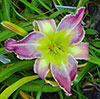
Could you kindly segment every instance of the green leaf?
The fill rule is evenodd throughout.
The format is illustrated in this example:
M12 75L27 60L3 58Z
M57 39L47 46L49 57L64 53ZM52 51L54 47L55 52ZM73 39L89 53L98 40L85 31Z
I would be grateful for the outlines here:
M32 92L30 91L38 92L40 89L42 85L41 86L42 80L34 80L36 81L32 81L26 84L19 88L20 90L27 91ZM20 76L13 74L13 75L9 77L9 78L2 82L2 84L7 85L5 86L9 86L21 78ZM42 92L56 92L61 90L58 86L54 87L46 83L45 83L43 87Z
M64 99L63 96L61 89L58 94L59 94L60 99Z
M20 1L30 8L32 9L39 14L40 14L44 13L39 9L33 5L30 5L32 4L25 0L18 0Z
M29 21L27 19L17 12L13 6L12 5L10 1L10 4L14 12L21 18L26 21Z
M10 53L5 50L5 47L1 47L3 48L0 48L0 55Z
M85 99L83 96L79 86L79 84L77 84L77 91L75 92L78 92L78 98L81 99Z
M93 45L96 47L100 48L100 41L96 42L97 41L93 42Z
M63 10L59 10L50 15L47 19L51 19L57 17L59 14L64 13L70 11L74 11L70 9L61 9Z
M43 79L40 86L40 90L39 88L36 98L36 99L40 99L43 88L44 84L44 80Z
M50 11L52 10L41 0L37 0L43 7Z
M72 88L72 90L76 93L82 97L80 98L78 99L88 99L88 98L81 94L79 92Z
M100 50L90 45L89 46L90 48L95 51L99 53L97 54L100 54Z
M17 98L19 91L18 89L14 94L12 98L13 99L17 99Z
M16 35L15 33L14 35L14 33L7 30L6 30L2 32L0 32L0 42L5 40Z
M93 35L97 34L95 33L97 32L93 29L88 29L90 28L86 29L86 34Z
M87 72L90 72L88 71L92 68L93 64L89 63L81 70L83 71L78 72L78 76L74 82L73 81L73 86L76 86L84 77Z
M3 0L3 20L8 21L10 21L10 11L9 0Z
M38 84L33 84L35 85L31 84L26 84L26 85L21 87L20 89L24 91L32 91L36 92L40 89L40 85ZM61 90L58 86L54 87L50 85L46 84L45 84L43 88L42 92L56 92L60 90ZM41 84L41 83L40 82L40 84Z
M26 83L36 79L39 78L36 74L35 76L30 76L24 77L11 85L4 90L0 95L0 99L8 99L8 98L13 92Z
M96 65L100 66L100 58L89 55L90 59L88 61L94 64L98 64Z
M5 66L3 70L3 68L1 68L0 75L0 82L4 81L6 79L16 72L24 69L32 67L33 63L32 60L30 61L17 61L7 65L6 66L4 65ZM2 66L1 65L1 67L2 67Z
M82 6L85 6L88 2L90 0L84 0L82 4Z

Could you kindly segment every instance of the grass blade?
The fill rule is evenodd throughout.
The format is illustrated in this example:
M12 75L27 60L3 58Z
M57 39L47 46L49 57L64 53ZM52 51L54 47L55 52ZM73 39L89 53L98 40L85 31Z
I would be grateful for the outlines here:
M8 98L13 92L26 83L36 79L39 78L36 74L35 76L28 76L21 79L16 82L5 89L0 95L0 99L8 99Z

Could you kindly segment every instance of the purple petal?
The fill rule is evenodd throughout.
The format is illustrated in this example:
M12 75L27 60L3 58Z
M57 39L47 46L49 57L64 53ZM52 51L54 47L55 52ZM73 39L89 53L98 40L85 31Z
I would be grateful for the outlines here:
M30 59L38 57L41 57L42 55L37 49L36 47L38 46L37 41L42 38L45 37L41 34L36 32L32 33L31 33L25 37L25 38L20 41L16 41L12 39L8 39L5 44L6 46L5 50L6 49L8 51L16 52L14 53L17 54L20 58L25 59Z
M71 95L71 84L74 79L75 79L77 72L77 64L74 58L70 55L68 55L68 59L67 63L69 64L64 64L63 62L61 66L54 65L56 64L51 64L51 71L54 78L57 82L60 87L67 93L70 95Z
M58 32L62 31L65 31L67 36L69 33L71 35L71 39L70 44L78 43L79 42L83 39L84 35L84 31L81 24L82 16L83 18L85 8L83 7L81 7L78 11L76 15L68 15L64 17L58 26L57 32L58 30Z
M60 68L60 66L56 66L55 64L52 64L51 68L52 72L52 74L54 77L54 78L57 82L60 87L70 94L71 94L71 81L70 77L66 71L66 70L63 69L65 68Z
M46 76L49 71L49 63L43 58L39 59L36 59L34 66L34 72L38 74L44 81Z
M72 51L72 55L77 59L89 59L89 51L88 44L90 43L80 43L76 45L71 49ZM76 51L75 52L75 50L76 50Z
M56 29L56 25L54 20L52 18L51 20L47 20L35 21L33 22L34 30L36 31L40 31L42 33L46 34L50 33L55 32Z
M70 55L68 55L68 59L69 65L68 64L67 69L71 72L69 74L72 82L73 81L74 81L77 75L77 63L75 59Z
M78 43L82 41L84 37L85 32L83 28L82 27L81 23L80 23L76 26L75 30L74 28L71 35L70 44L70 45Z

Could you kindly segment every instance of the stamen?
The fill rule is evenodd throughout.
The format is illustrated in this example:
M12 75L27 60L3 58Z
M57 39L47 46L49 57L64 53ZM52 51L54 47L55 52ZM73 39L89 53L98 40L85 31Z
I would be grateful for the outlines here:
M59 47L63 47L57 43L55 44Z
M49 48L53 48L53 46L52 45L48 45Z
M53 50L53 46L52 45L48 45L49 49L55 54L58 54Z
M61 49L62 46L56 43L57 46L59 50L63 51L64 53L65 51Z

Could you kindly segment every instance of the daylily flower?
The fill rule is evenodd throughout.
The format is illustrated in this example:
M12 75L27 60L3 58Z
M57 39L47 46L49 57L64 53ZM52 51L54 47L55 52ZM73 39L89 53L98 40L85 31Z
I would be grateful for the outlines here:
M83 7L82 7L77 11L76 15L67 15L62 19L57 28L56 27L55 21L53 19L49 20L45 20L35 21L33 23L34 28L34 32L30 33L23 39L19 41L16 41L12 39L8 39L6 42L6 50L14 52L19 58L24 59L32 59L37 58L34 65L34 72L38 74L42 79L51 84L55 86L55 85L59 85L66 93L67 94L71 95L71 85L74 80L75 80L77 73L77 63L76 59L89 59L88 54L89 53L88 48L88 43L82 43L81 41L83 40L84 36L84 30L81 24L82 16L83 18L85 8ZM52 78L56 81L55 82L51 79L47 79L51 77L54 77Z

